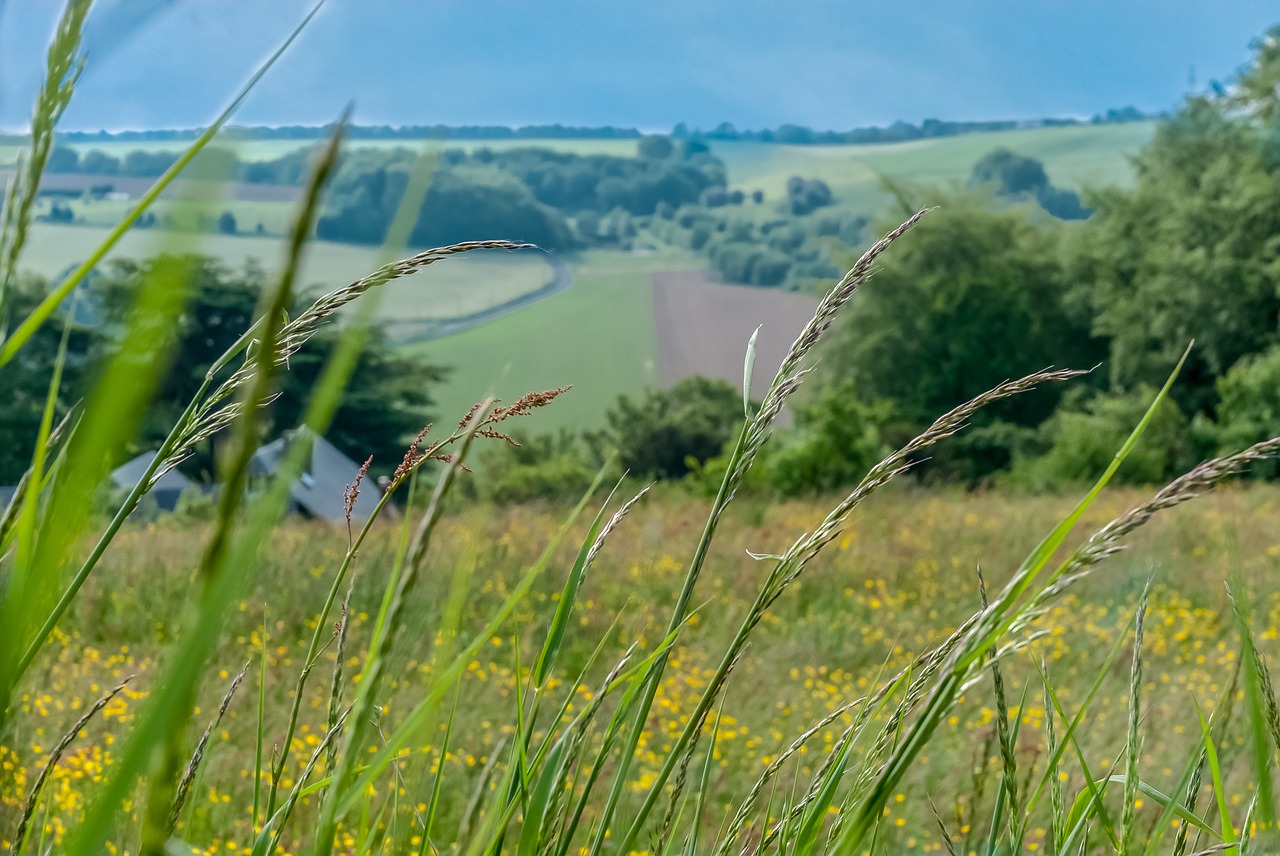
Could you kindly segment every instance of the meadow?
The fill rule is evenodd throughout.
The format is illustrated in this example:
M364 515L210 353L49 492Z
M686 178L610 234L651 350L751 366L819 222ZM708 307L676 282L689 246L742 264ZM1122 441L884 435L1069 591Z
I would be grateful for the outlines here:
M310 276L302 264L343 145L341 123L313 163L277 267L229 346L219 341L162 418L164 438L131 488L103 488L160 398L191 270L162 264L140 276L108 349L74 354L64 306L100 259L146 237L172 251L173 235L129 232L311 19L305 18L212 125L85 257L0 332L0 370L20 380L31 462L0 518L0 844L17 853L130 856L349 854L488 856L803 856L893 853L1242 853L1275 851L1280 707L1267 663L1280 634L1275 484L1226 485L1280 454L1280 437L1238 445L1155 488L1117 488L1124 466L1156 439L1189 350L1126 428L1111 457L1045 494L927 489L908 472L993 404L1088 374L1049 368L997 384L929 421L835 494L784 503L747 476L755 463L772 464L767 444L838 315L853 309L885 253L929 213L923 208L869 247L823 297L764 389L729 390L737 434L702 484L610 482L608 462L577 504L488 508L466 489L474 445L502 451L520 422L589 424L590 411L560 385L579 385L585 402L636 389L655 376L651 273L700 264L675 252L584 254L573 261L579 284L494 323L410 348L458 366L467 395L437 402L438 424L423 428L388 475L352 466L344 523L324 525L285 518L293 495L323 483L307 438L333 429L366 341L344 313L463 256L523 248L500 238L405 250L431 176L411 175L377 267L321 296L299 296ZM0 318L31 233L41 171L75 83L88 2L70 0L52 42L32 124L31 169L9 186L0 237ZM269 474L257 453L285 373L328 323L340 326ZM148 493L164 474L210 445L217 456L217 489L149 521ZM1121 168L1111 147L1064 139L1078 180ZM837 153L827 158L853 191L868 168ZM83 388L64 386L63 370L94 360ZM76 262L71 229L53 235L67 265ZM743 175L780 176L792 166L765 162ZM759 356L754 338L744 345L744 378ZM370 317L413 311L389 298ZM506 268L468 275L521 279Z
M1066 496L1012 496L903 488L873 500L767 615L704 730L717 734L702 834L712 841L746 789L794 738L945 638L980 602L976 569L997 589L1073 501ZM1045 702L1036 669L1042 661L1068 714L1083 704L1111 648L1120 645L1077 739L1095 777L1113 767L1125 753L1134 613L1148 579L1153 583L1146 623L1142 696L1144 782L1170 793L1202 740L1195 708L1212 717L1235 679L1239 641L1221 581L1231 577L1238 595L1253 594L1254 629L1269 655L1280 636L1280 597L1271 581L1280 566L1280 488L1270 485L1219 490L1155 523L1082 586L1058 599L1031 630L1043 634L1002 662L1022 777L1031 782L1046 764ZM60 735L110 686L134 676L54 768L43 816L46 844L58 848L113 765L147 698L181 616L207 526L170 518L128 526L15 701L21 714L0 755L0 829L11 830L31 783ZM291 521L272 538L249 590L234 609L201 685L197 727L212 719L230 680L249 662L248 673L213 734L178 832L199 854L250 852L259 691L264 692L267 749L284 734L292 690L335 564L348 547L345 528ZM356 841L381 824L382 848L420 848L420 797L443 762L451 783L440 799L436 836L459 841L477 792L493 786L510 745L516 676L528 674L574 558L562 548L523 603L466 665L445 749L445 715L399 755L394 776L379 784L370 811L349 833ZM572 715L591 700L607 670L633 640L645 654L659 644L705 509L703 501L669 490L648 496L620 525L579 591L580 610L568 629L561 654ZM459 630L480 632L570 509L549 505L496 509L456 505L441 522L433 566L408 606L419 626L397 653L379 715L386 735L413 706L431 672L456 569L469 566L470 591ZM778 503L747 498L728 515L694 598L697 606L658 693L653 724L640 738L631 807L652 779L767 571L746 553L780 549L839 499ZM888 853L947 852L947 834L962 854L985 847L1001 762L996 740L997 700L986 682L968 690L888 802L876 850ZM354 674L373 627L399 535L392 525L377 528L356 562L346 666ZM306 697L284 786L291 787L323 735L336 646L328 645ZM1223 777L1248 779L1251 764L1240 705L1215 735ZM804 786L854 714L846 709L804 749L782 790ZM1082 523L1088 531L1146 498L1146 491L1109 491ZM114 822L108 853L135 852L138 805ZM1049 810L1044 803L1027 832L1027 851L1048 850ZM1147 796L1137 801L1136 819L1144 841L1161 818L1161 804ZM1059 776L1069 794L1085 788L1079 761L1068 753ZM308 834L300 824L284 843L284 852L304 852ZM1229 811L1239 821L1253 786L1232 796Z

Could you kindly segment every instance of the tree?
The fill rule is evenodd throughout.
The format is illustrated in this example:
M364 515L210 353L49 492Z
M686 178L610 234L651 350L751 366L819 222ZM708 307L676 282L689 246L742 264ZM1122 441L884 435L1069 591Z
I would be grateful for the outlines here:
M899 445L931 423L935 417L1003 381L1052 365L1086 367L1098 364L1106 344L1089 335L1089 320L1079 305L1065 300L1066 282L1059 256L1064 226L1053 221L1035 224L1019 210L992 211L982 198L959 192L940 199L940 209L925 217L906 240L894 244L875 276L858 292L853 309L832 331L816 379L821 383L849 379L867 402L885 402L891 414L880 425L889 445ZM1053 411L1058 395L1052 390L1015 398L975 420L981 426L998 418L1014 426L1037 426ZM977 480L1009 463L1013 450L1009 448L945 460L940 449L931 464L934 474Z
M1250 64L1240 71L1235 82L1235 88L1231 98L1232 103L1242 106L1265 123L1273 124L1280 120L1280 25L1274 25L1252 44L1255 54Z
M572 234L562 214L536 201L526 185L517 178L492 167L470 165L440 168L436 173L424 199L409 240L416 246L440 245L487 238L503 238L534 243L545 248L565 248L573 245ZM371 169L356 163L345 164L329 195L329 200L316 228L320 238L365 243L381 242L408 184L409 163L391 163Z
M640 138L637 145L639 157L651 160L665 160L673 156L675 152L675 146L669 137L662 135L647 135Z
M1036 200L1046 212L1060 219L1085 219L1091 214L1090 210L1082 205L1076 192L1053 186L1041 162L1035 159L1018 155L1006 149L1000 148L989 153L976 164L971 173L970 184L976 186L987 184L993 185L998 195L1014 198L1026 196Z
M63 328L63 319L58 317L42 325L0 373L4 384L4 394L0 398L0 485L15 485L30 464L57 359ZM82 325L72 322L61 386L57 394L55 420L60 420L85 392L85 382L90 366L89 355L94 346L95 333ZM36 277L21 276L14 282L9 308L16 320L26 318L48 291L48 283Z
M1280 239L1280 163L1269 157L1262 132L1250 122L1239 121L1217 104L1198 97L1161 125L1136 160L1137 179L1132 189L1108 189L1089 196L1096 211L1074 244L1069 274L1075 295L1094 315L1094 333L1111 339L1109 369L1112 385L1121 390L1142 383L1158 387L1192 339L1196 344L1175 388L1175 397L1188 413L1204 412L1211 416L1217 397L1215 382L1242 358L1280 343Z
M875 426L877 418L859 399L851 382L846 380L824 386L819 394L795 407L795 429L783 436L780 446L769 453L765 461L765 479L767 484L784 495L791 496L832 490L855 484L880 459L882 452L879 434Z
M1280 435L1280 345L1242 359L1216 383L1219 400L1216 410L1216 419L1208 427L1214 443L1213 454L1229 454L1261 441ZM1275 476L1280 470L1274 460L1254 465L1254 472Z
M977 185L990 183L996 185L998 192L1008 195L1028 194L1035 197L1051 184L1041 162L1035 159L1018 155L1007 149L999 148L990 152L975 164L971 174L971 183Z
M80 171L87 174L96 175L116 175L120 173L121 165L119 159L111 156L98 149L88 151L81 160Z
M122 175L140 177L156 177L162 174L174 164L178 156L174 153L162 151L155 151L133 150L126 154L124 160L120 163L119 171Z
M46 165L46 171L50 173L75 173L79 166L79 154L73 149L62 146L55 146L50 152Z
M1072 482L1088 483L1097 478L1107 467L1155 398L1156 389L1143 385L1128 393L1101 393L1085 398L1080 387L1064 398L1063 406L1040 428L1041 440L1048 445L1047 452L1033 460L1020 462L1014 473L1017 478L1036 487L1054 486ZM1157 410L1138 444L1114 476L1118 483L1163 484L1191 465L1193 457L1187 419L1174 402L1166 400Z
M217 228L220 233L233 235L237 233L237 222L235 216L229 211L223 211L220 215L217 221Z
M169 337L170 363L140 428L138 451L156 447L199 388L210 365L251 325L257 314L261 291L267 280L265 272L251 263L237 272L214 259L200 256L162 256L144 262L114 261L92 286L104 318L103 330L120 330L136 289L144 277L162 275L188 291L185 310L172 328L154 331L153 335ZM361 354L327 437L346 454L359 461L373 454L375 472L388 472L397 465L410 439L429 421L430 389L443 378L444 370L393 350L382 335L375 331ZM331 327L323 329L290 358L288 370L278 373L279 395L270 408L265 440L297 425L323 365L336 346L339 333ZM214 476L213 445L206 444L186 467L191 476L208 479ZM295 318L307 305L300 299L289 312ZM98 347L105 352L116 346L109 339Z
M833 202L834 198L829 186L823 181L819 179L812 179L806 180L800 177L791 177L786 184L789 206L792 214L799 215L807 214L817 208L829 205Z
M728 383L694 375L680 381L668 390L649 390L638 402L622 395L606 414L606 430L587 436L588 444L599 458L609 449L616 449L622 466L633 475L644 478L680 478L690 471L690 461L701 463L720 454L743 418L741 393Z

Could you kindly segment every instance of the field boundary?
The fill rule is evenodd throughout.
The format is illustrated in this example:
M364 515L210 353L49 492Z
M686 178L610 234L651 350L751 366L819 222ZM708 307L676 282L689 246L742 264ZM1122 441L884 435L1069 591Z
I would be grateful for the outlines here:
M653 315L657 340L657 374L662 387L668 387L694 374L720 379L739 387L743 379L743 362L746 345L755 327L760 326L752 382L753 393L763 394L794 340L812 316L818 302L816 297L765 287L723 284L708 270L655 272L652 276Z
M573 283L573 272L557 257L547 252L545 259L552 269L553 277L547 284L536 290L519 296L500 304L470 314L437 321L386 322L382 325L397 346L416 344L441 338L468 330L525 308L567 290ZM393 332L398 323L411 324L419 328L419 332L400 338Z

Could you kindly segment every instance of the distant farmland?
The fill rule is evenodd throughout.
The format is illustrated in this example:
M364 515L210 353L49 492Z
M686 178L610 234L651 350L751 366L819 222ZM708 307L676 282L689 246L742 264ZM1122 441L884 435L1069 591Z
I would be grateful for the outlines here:
M759 327L752 383L753 394L763 395L794 340L811 318L818 302L816 298L775 289L723 284L713 281L706 271L669 271L652 274L653 310L657 339L658 375L663 386L669 386L686 377L696 374L717 378L738 386L742 384L745 349L754 330Z
M574 391L526 426L538 432L562 425L597 425L617 394L631 394L699 372L740 384L743 353L752 328L764 321L754 387L760 395L782 354L811 312L813 299L774 290L717 285L706 280L705 257L660 246L651 256L595 249L565 258L575 280L570 288L471 329L404 346L452 369L448 382L434 392L442 419L461 412L489 390L508 400L527 390L572 384ZM998 146L1041 160L1055 185L1072 188L1131 182L1131 158L1151 136L1155 123L1047 128L955 136L887 145L803 146L711 140L712 151L726 163L731 187L766 192L766 205L742 207L743 216L772 217L790 175L824 179L832 187L838 208L876 218L890 202L883 179L927 185L966 180L975 162ZM545 289L555 273L545 258L531 254L517 257L469 257L442 263L409 280L387 288L379 312L394 340L411 342L438 320L481 312ZM217 191L205 217L225 211L236 217L239 235L141 230L127 234L113 255L138 258L164 251L195 251L215 256L236 268L252 257L270 269L282 255L281 235L291 219L296 187L226 183L214 188L189 183L188 190ZM36 224L25 259L27 268L53 278L90 252L133 203L117 200L70 203L83 226ZM313 242L301 281L330 290L371 272L382 261L371 247ZM530 147L625 156L635 153L635 140L430 141L431 148ZM108 182L133 195L150 185L147 179L72 175L51 177L49 186L84 188ZM275 158L312 143L277 139L235 145L236 155L246 160ZM132 149L176 150L181 143L76 144L81 152L97 147L118 157ZM171 194L155 211L180 225L192 214ZM358 142L353 147L422 147L414 141ZM0 149L0 164L12 159L13 149ZM252 236L261 223L266 236Z
M538 291L552 281L554 272L545 255L537 251L514 254L503 252L474 253L439 262L418 273L390 283L380 290L378 313L392 339L416 337L432 322L472 315ZM201 233L178 233L155 230L135 230L127 233L108 258L145 258L163 252L194 252L217 257L234 270L252 261L271 271L283 260L283 244L276 239ZM38 223L33 226L24 255L23 269L54 279L92 252L108 234L106 228ZM384 261L376 248L313 240L307 247L299 282L305 287L332 291L374 271Z
M1134 174L1130 159L1154 133L1154 121L1122 124L1051 127L969 134L877 145L790 145L744 141L708 141L714 154L725 162L731 186L748 191L761 188L774 201L783 198L786 179L794 175L825 180L831 186L841 207L871 215L878 214L888 198L881 187L882 178L929 183L966 179L975 163L993 149L1003 147L1042 161L1053 183L1060 187L1079 189L1092 185L1127 184ZM637 148L635 139L521 139L478 141L355 141L350 148L467 149L488 148L494 150L533 147L583 154L633 155ZM243 160L270 160L311 145L314 141L266 140L224 144ZM96 148L119 158L131 150L181 151L186 143L157 141L71 144L81 154ZM254 185L233 188L222 197L240 201L287 201L297 189ZM19 149L0 146L0 166L12 163ZM92 183L133 181L117 177L91 176Z

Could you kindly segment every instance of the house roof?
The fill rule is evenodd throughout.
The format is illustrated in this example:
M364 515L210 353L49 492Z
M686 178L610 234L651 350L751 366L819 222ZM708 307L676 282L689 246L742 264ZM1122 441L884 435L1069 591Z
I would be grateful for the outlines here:
M291 490L291 497L298 509L310 516L334 522L346 521L345 494L347 487L356 480L360 466L322 437L312 435L310 459L306 468ZM253 455L251 467L255 475L272 475L279 470L290 445L299 436L297 432L289 432L280 438L259 448ZM376 486L366 480L352 512L352 519L362 521L370 516L378 498Z
M156 451L150 451L139 455L112 471L111 478L113 485L120 488L132 488L144 474L156 455ZM197 488L195 483L177 470L170 470L162 475L153 487L154 491L173 491L179 493L185 490Z

